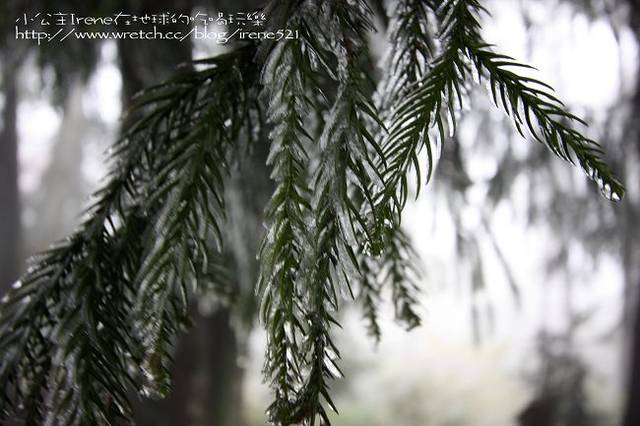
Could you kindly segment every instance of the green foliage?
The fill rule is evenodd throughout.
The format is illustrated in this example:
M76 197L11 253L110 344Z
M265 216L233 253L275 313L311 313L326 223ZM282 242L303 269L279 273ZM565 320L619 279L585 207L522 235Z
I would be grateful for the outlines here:
M225 175L260 128L268 129L274 192L266 209L267 231L259 251L260 276L257 288L268 339L264 371L275 397L267 412L273 424L330 424L328 409L336 410L330 395L330 383L342 374L337 364L341 354L331 338L341 301L358 296L370 334L379 340L378 307L385 289L389 289L397 319L410 329L421 323L416 309L418 271L414 249L400 227L402 211L410 194L409 173L416 173L419 189L424 171L417 154L427 151L426 182L432 177L439 151L446 145L475 72L489 82L495 103L509 113L521 134L524 128L564 160L577 161L610 198L620 198L624 190L605 165L599 146L566 124L582 121L567 111L542 82L515 73L520 64L491 50L481 37L479 15L483 9L479 0L398 1L389 26L390 49L384 62L384 74L375 93L368 76L367 34L372 31L371 12L365 1L274 1L266 10L273 28L295 29L300 37L235 48L233 52L196 64L201 70L183 69L165 83L144 92L135 100L122 138L113 146L113 169L77 233L32 261L32 267L0 305L0 346L5 350L0 367L1 414L26 418L28 424L111 424L131 421L131 391L152 397L164 397L170 386L171 347L179 331L187 325L190 301L206 288L224 295L231 293L221 257L225 208L223 194Z
M248 48L212 60L203 71L183 70L169 81L140 95L128 114L131 122L113 149L114 164L106 185L94 195L96 201L86 212L87 219L71 237L33 259L33 266L5 297L1 308L0 343L4 351L0 373L3 390L0 402L3 416L24 415L29 424L110 424L118 419L131 419L129 394L132 389L147 393L150 385L158 393L167 387L168 346L186 316L188 300L194 292L192 286L217 252L212 245L219 227L214 207L221 206L224 159L232 155L233 144L248 118L249 92L244 83L253 73L246 66L252 54ZM219 95L229 90L238 93L234 99ZM142 371L151 379L149 384L139 378Z
M299 40L287 40L283 43L266 45L262 79L264 100L270 104L267 110L267 119L273 127L270 134L271 142L269 161L273 168L272 178L276 181L276 188L265 213L271 225L260 249L261 269L258 288L262 298L261 316L267 327L268 345L265 363L265 373L270 379L276 398L268 410L274 419L291 417L292 406L295 402L301 377L302 356L299 350L300 335L304 333L305 307L299 303L303 292L299 285L303 257L310 241L306 220L311 211L309 187L305 179L308 156L305 146L313 139L305 129L305 114L312 102L308 93L313 82L310 66L314 47L306 42L308 33L302 32L305 36ZM301 30L307 25L304 15L294 12L287 16L294 2L282 2L274 5L269 14L278 24Z

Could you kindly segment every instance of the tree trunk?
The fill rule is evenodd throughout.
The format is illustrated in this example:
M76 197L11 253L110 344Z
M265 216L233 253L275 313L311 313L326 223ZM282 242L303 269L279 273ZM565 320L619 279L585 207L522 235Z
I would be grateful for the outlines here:
M637 223L638 214L640 214L640 200L637 198L638 194L629 194L630 196L625 200L623 220L625 230L623 240L623 266L625 273L625 290L623 327L624 331L623 335L624 339L623 345L627 356L624 361L624 368L630 373L625 377L627 381L626 404L622 425L627 426L635 426L640 425L640 271L638 267L640 260L640 247L638 238ZM635 150L636 158L640 155L640 126L636 120L640 111L640 63L638 63L636 73L636 87L629 118L627 137L634 138L628 149ZM630 24L636 39L636 45L640 47L640 0L628 0ZM625 167L636 167L636 165L626 163ZM633 176L629 172L626 176Z
M166 400L144 402L143 410L138 410L136 424L154 426L238 426L242 424L240 405L241 397L241 383L242 371L237 362L237 352L238 346L235 332L230 326L229 309L221 309L210 315L194 314L194 328L180 340L175 358L173 387L171 393Z
M10 286L18 277L20 269L20 239L21 235L20 228L20 208L18 180L17 133L16 123L17 115L17 90L16 73L17 63L6 56L4 60L2 86L3 84L4 104L2 111L2 128L0 132L0 264L0 295L4 294Z
M631 347L631 359L629 360L630 372L627 396L627 404L623 422L623 426L636 426L640 425L640 292L636 292L637 297L636 304L636 314L634 322L633 337L633 341Z
M82 173L83 149L91 125L83 109L83 96L86 86L82 80L78 78L69 83L69 90L65 95L63 118L51 152L51 157L48 168L44 172L38 189L32 196L24 198L23 206L32 208L35 213L34 225L25 227L23 242L26 253L36 253L44 251L51 244L69 234L76 228L79 208L85 204L91 190Z

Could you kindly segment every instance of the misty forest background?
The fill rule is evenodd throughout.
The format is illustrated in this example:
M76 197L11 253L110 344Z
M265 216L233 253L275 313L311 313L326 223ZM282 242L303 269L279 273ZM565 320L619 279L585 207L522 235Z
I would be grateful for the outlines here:
M333 387L341 413L335 425L439 425L444 426L559 425L613 425L622 424L634 366L640 356L635 320L640 283L640 166L640 88L635 84L639 72L640 2L636 0L495 0L486 2L493 16L484 28L487 37L508 54L537 67L542 80L552 84L571 109L591 123L588 133L605 146L612 169L627 185L627 198L615 205L602 198L578 169L568 168L541 146L520 141L513 126L483 96L471 97L475 107L466 114L427 191L408 208L404 224L420 254L425 272L421 292L424 325L408 333L393 323L391 311L384 315L382 342L376 346L365 334L359 312L346 306L341 313L345 327L338 335L348 379L336 382ZM249 12L261 4L250 0L123 0L101 1L59 0L55 2L10 0L0 3L1 124L0 131L0 294L4 293L26 268L26 258L74 230L81 210L106 171L103 152L118 135L120 110L125 109L134 93L169 76L176 64L222 52L224 46L201 42L133 41L76 41L39 46L34 41L14 40L14 18L27 11L55 10L100 17L119 11L136 14L170 11ZM139 403L137 423L143 425L245 426L262 424L269 396L260 374L265 336L255 317L254 285L257 272L255 255L262 231L263 209L272 190L264 145L251 153L241 170L235 170L226 191L228 207L229 258L237 291L228 297L243 307L240 314L215 301L202 300L194 314L195 327L177 345L173 393L165 400ZM380 38L371 38L371 50L377 62L385 48ZM383 3L375 2L377 25L384 34ZM640 409L639 398L626 415Z

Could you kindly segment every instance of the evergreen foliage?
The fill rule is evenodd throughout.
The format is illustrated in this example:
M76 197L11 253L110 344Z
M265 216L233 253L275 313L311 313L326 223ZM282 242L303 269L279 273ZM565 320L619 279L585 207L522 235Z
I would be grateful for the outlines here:
M397 1L388 27L389 51L383 63L383 78L375 90L369 78L367 36L373 29L371 11L365 0L273 1L266 9L271 27L295 30L300 37L238 47L232 52L180 69L172 79L139 95L131 108L123 135L112 150L113 166L105 186L98 192L82 226L69 238L33 259L31 268L4 299L0 308L0 347L4 348L0 366L0 411L4 417L23 417L28 424L115 424L131 422L131 393L160 398L169 391L172 343L187 324L190 301L206 289L228 294L228 281L220 259L225 210L223 193L225 176L262 129L268 129L274 193L266 209L267 232L259 252L261 270L257 289L268 340L264 371L275 397L267 412L273 424L330 425L329 409L337 411L330 395L330 383L340 375L339 352L331 336L341 301L358 297L371 335L380 339L377 310L384 288L389 288L397 319L409 329L421 323L415 307L419 270L410 241L400 228L401 214L410 193L410 172L416 173L419 188L432 177L439 151L444 148L474 78L488 80L493 101L510 115L520 133L528 132L562 159L578 163L610 199L621 199L624 189L605 165L599 145L568 125L583 122L565 109L546 84L515 72L523 64L493 51L482 39L479 19L484 10L480 0ZM425 149L428 163L422 167L417 155Z

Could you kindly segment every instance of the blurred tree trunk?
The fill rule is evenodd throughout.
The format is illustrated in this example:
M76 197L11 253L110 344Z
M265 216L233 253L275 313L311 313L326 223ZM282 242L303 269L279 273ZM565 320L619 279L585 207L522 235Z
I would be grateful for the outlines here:
M219 309L212 314L204 315L194 312L194 327L179 342L175 356L175 363L173 372L174 378L172 390L167 399L156 401L148 400L143 402L141 407L136 414L136 424L154 426L242 426L241 395L242 371L237 362L237 354L238 346L235 332L230 325L229 309Z
M41 179L41 183L32 197L26 196L23 203L24 208L32 208L35 213L35 220L32 226L25 227L23 242L26 253L35 253L43 251L52 243L71 233L77 225L79 207L85 203L90 193L90 189L82 173L83 147L91 125L84 111L83 104L83 97L86 86L79 77L69 83L69 90L65 97L63 117L52 149L50 162Z
M2 128L0 132L0 270L0 295L5 293L12 283L18 278L20 267L20 235L20 212L18 180L17 133L17 86L16 75L19 61L15 60L9 52L3 59L2 89L4 96L4 104L2 110Z
M638 269L640 265L640 241L638 237L638 220L640 213L639 200L628 197L624 207L624 217L629 232L625 233L624 243L623 264L626 284L625 289L625 307L624 311L625 345L629 354L625 364L629 373L626 378L627 382L626 405L623 421L623 426L635 426L640 425L640 273ZM631 108L628 127L632 141L628 148L635 150L636 158L640 156L640 123L636 122L640 114L640 61L636 71L636 89ZM640 47L640 0L627 0L630 14L630 24L636 39L636 45ZM637 168L637 164L626 165ZM633 176L631 172L626 176Z
M640 315L637 311L635 320L634 329L633 342L631 346L632 357L629 363L630 367L630 372L627 398L627 404L623 424L625 426L636 426L640 425ZM640 298L635 303L640 311ZM639 297L640 292L636 292Z

